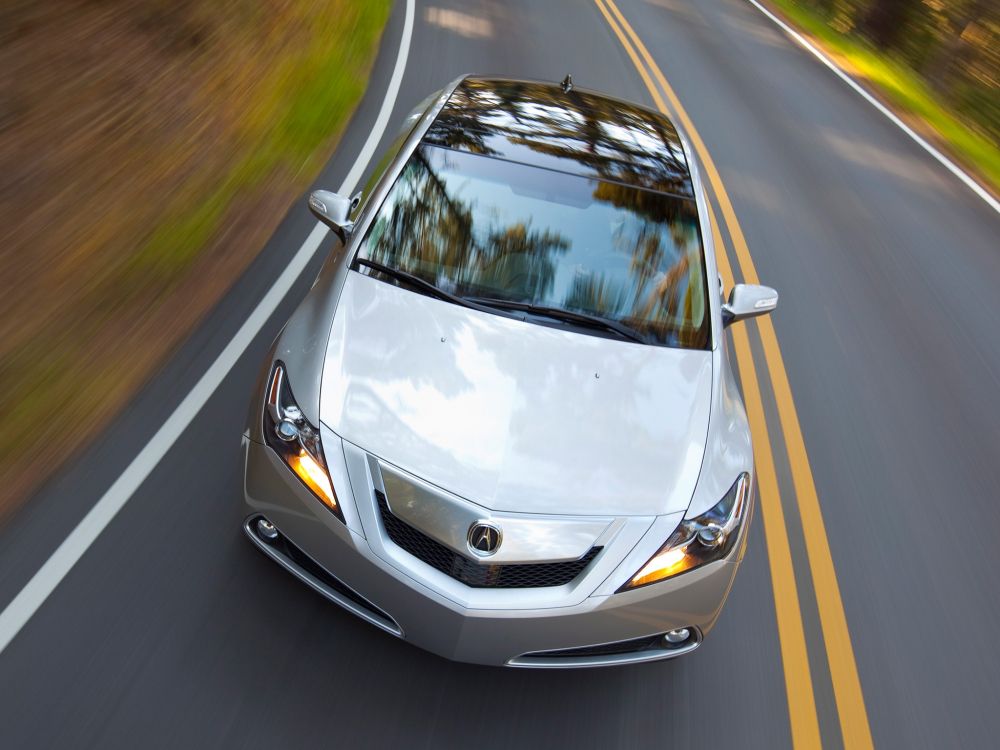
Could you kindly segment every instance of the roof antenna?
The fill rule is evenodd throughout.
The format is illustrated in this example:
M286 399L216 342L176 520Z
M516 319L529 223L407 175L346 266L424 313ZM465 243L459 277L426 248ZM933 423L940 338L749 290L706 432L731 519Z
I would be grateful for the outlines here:
M562 89L564 93L568 93L572 90L573 86L572 76L569 74L567 74L560 84Z

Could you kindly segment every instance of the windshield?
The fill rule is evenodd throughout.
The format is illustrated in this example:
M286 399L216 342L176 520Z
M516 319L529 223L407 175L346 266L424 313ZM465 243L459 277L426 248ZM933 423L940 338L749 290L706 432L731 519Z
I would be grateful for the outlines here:
M476 299L514 302L603 318L626 326L650 341L667 346L700 349L710 348L709 309L701 239L694 200L442 148L423 145L415 151L375 217L359 256L415 275L452 295Z

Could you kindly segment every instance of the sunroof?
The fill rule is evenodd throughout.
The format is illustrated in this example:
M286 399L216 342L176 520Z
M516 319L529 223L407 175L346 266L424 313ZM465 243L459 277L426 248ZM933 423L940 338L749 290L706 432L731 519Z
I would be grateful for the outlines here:
M669 120L650 110L596 94L575 89L567 93L555 84L507 80L467 79L460 84L424 137L425 143L505 159L689 197L694 195L689 171L678 134Z

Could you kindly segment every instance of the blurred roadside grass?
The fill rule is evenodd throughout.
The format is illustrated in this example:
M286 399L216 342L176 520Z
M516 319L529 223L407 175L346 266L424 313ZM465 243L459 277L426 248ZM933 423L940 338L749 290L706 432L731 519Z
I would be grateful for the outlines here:
M387 17L389 1L354 0L368 9L357 18L364 26L342 24L318 25L306 49L288 51L284 58L276 60L268 76L257 83L256 104L242 124L247 142L255 143L255 148L241 157L208 194L203 196L182 194L170 205L165 217L133 259L133 266L143 270L154 268L172 274L186 267L219 227L227 208L241 191L254 188L279 167L292 164L310 181L330 156L326 149L319 150L342 126L365 89L366 79L357 75L354 68L344 65L344 59L360 46L373 53L371 42L381 30Z
M0 66L10 63L12 76L0 80L0 260L6 272L0 279L0 458L0 519L7 515L113 417L247 265L295 199L320 171L363 92L392 0L279 0L263 4L242 0L109 0L103 3L61 0L39 5L15 0L0 13Z
M958 119L930 88L910 67L877 50L857 36L837 32L821 15L793 0L763 0L765 4L776 10L801 31L815 40L846 71L870 86L893 106L899 115L918 131L931 129L930 135L940 142L962 163L992 186L995 192L1000 192L1000 147Z

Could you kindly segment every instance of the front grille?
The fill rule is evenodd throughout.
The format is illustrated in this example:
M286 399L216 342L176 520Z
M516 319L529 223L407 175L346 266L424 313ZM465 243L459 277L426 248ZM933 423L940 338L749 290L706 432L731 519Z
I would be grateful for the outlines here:
M539 588L565 585L575 579L600 552L601 547L593 547L582 557L574 561L549 563L501 564L485 564L457 553L393 515L383 494L376 490L376 495L384 527L391 540L398 546L432 567L471 587L482 588Z

